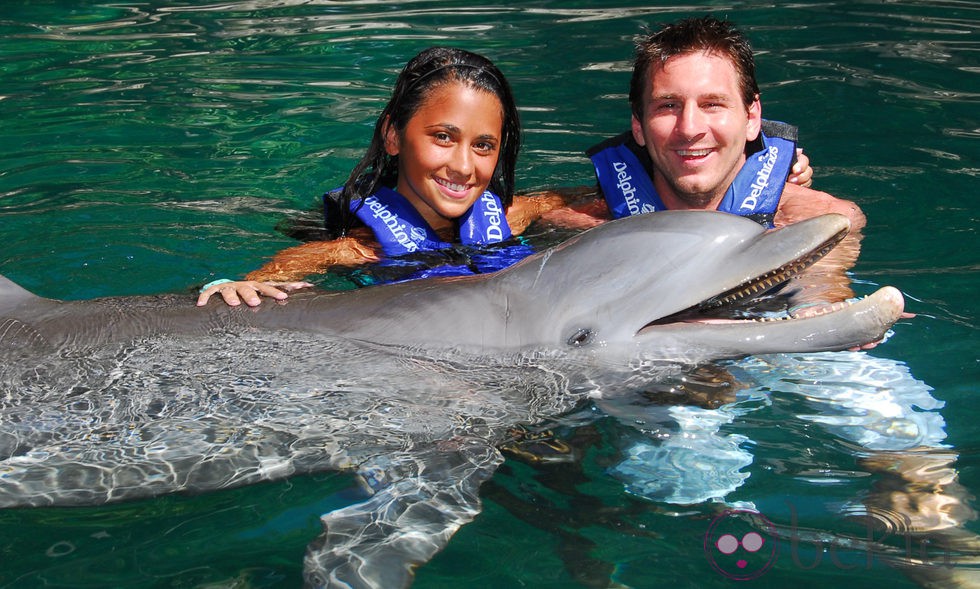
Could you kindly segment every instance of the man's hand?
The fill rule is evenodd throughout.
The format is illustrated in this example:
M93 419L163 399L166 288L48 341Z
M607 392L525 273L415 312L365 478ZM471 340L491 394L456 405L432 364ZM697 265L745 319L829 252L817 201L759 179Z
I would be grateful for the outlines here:
M787 178L787 182L805 187L810 187L813 183L813 170L810 165L809 158L803 152L802 148L796 148L797 159L790 171L789 177Z

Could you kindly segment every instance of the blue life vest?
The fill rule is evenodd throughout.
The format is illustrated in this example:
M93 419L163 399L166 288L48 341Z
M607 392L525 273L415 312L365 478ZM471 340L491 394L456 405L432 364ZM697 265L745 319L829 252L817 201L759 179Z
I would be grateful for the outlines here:
M396 256L421 251L436 250L452 247L451 243L442 241L417 210L400 194L392 189L381 187L373 194L361 200L351 201L351 209L361 222L371 229L387 255ZM490 191L485 191L461 218L459 225L459 240L464 245L478 245L501 242L512 237L501 200Z
M763 129L758 139L747 146L748 155L745 163L728 189L717 210L751 218L771 228L785 183L796 156L796 128L781 122L763 121ZM651 160L647 151L636 143L630 131L592 147L587 153L594 164L599 185L614 218L659 211L667 209L653 184Z
M443 241L413 206L401 194L389 188L382 187L362 200L352 200L350 208L364 225L371 229L387 257L372 270L357 270L352 277L360 285L395 282L437 276L455 276L490 272L506 268L534 252L531 247L521 244L506 247L478 248L509 240L512 236L501 199L487 190L460 219L458 224L460 245ZM416 259L397 259L410 254L430 253L434 254ZM324 195L325 214L329 214L328 198L339 190Z

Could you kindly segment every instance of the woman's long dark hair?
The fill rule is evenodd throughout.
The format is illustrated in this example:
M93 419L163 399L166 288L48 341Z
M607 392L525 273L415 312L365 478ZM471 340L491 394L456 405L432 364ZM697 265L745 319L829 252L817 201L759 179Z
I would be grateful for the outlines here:
M389 155L385 148L385 131L389 124L400 134L433 89L446 83L460 82L490 93L498 98L503 108L503 127L499 158L488 188L501 199L504 207L509 207L513 199L516 162L521 140L519 115L509 84L500 70L486 57L457 48L433 47L422 51L409 61L398 77L390 100L378 118L370 145L365 154L352 171L341 193L339 205L339 232L342 236L350 229L353 216L350 210L350 201L373 194L379 185L392 187L397 184L398 157Z

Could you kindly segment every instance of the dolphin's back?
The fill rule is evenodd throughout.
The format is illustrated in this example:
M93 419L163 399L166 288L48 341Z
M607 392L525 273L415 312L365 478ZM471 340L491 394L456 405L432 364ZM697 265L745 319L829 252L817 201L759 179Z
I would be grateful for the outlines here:
M10 304L18 304L31 299L40 298L26 290L4 276L0 275L0 308Z

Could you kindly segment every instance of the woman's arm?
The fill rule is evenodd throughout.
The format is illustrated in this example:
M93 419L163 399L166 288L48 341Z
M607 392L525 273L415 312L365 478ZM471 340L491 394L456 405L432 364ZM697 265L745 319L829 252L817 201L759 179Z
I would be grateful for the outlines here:
M311 274L324 272L334 266L355 266L380 261L380 246L361 237L351 236L328 241L310 242L288 248L278 253L264 266L246 275L245 280L215 283L202 290L197 301L198 306L204 306L214 294L219 294L228 305L236 306L244 302L251 307L261 304L260 294L280 300L287 298L287 292L313 285L299 280Z
M311 274L324 272L333 266L357 266L368 263L378 262L380 258L380 246L361 237L351 236L327 241L310 242L288 248L278 253L267 263L259 269L246 275L246 280L261 281L295 281Z
M609 214L605 202L599 195L596 187L581 186L553 189L522 195L517 195L507 213L507 219L512 231L516 235L521 234L533 221L542 220L562 227L571 228L586 229L608 220Z

